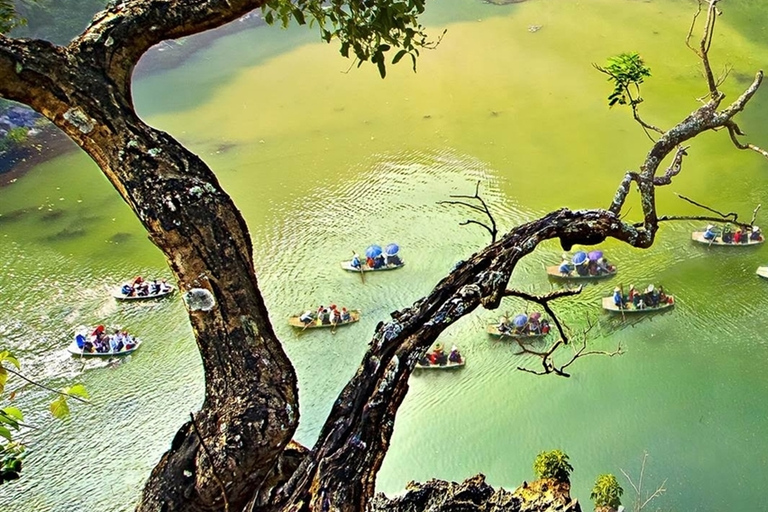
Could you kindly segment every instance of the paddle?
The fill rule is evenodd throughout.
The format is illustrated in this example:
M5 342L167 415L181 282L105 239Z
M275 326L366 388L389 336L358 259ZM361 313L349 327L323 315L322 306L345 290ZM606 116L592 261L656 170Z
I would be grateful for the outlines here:
M360 266L359 268L361 277L362 283L365 284L364 276L363 263L358 257L358 262ZM354 256L358 256L357 255L355 251L353 251L353 262L354 260Z

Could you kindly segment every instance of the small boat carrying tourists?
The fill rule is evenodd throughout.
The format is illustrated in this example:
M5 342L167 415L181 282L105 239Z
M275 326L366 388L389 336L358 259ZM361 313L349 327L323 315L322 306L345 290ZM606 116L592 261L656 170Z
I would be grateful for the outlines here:
M491 324L487 326L487 332L488 334L502 338L526 339L541 338L547 335L551 330L549 322L546 318L542 318L540 312L534 312L529 315L522 313L516 315L511 321L507 315L502 316L497 324Z
M138 349L141 344L141 340L132 336L126 330L114 329L113 334L108 334L106 328L102 325L98 325L95 329L91 330L85 327L80 327L76 332L74 341L66 348L71 354L86 357L104 357L121 356L129 354Z
M765 239L757 225L738 227L734 231L730 224L726 224L719 233L713 224L709 224L704 231L696 231L692 233L692 240L696 242L710 246L753 246L763 244Z
M167 283L166 279L145 280L142 276L138 276L133 279L125 283L118 289L113 292L113 297L118 300L124 301L139 300L147 300L159 298L167 296L173 293L175 289L173 286Z
M449 369L461 367L465 366L465 358L461 355L459 350L456 345L453 345L450 352L446 354L441 343L437 343L430 352L417 362L414 368L421 369Z
M288 321L291 326L303 329L334 327L350 324L359 321L361 314L361 310L349 310L344 307L339 309L336 304L332 304L327 307L321 305L315 310L309 309L298 315L289 317Z
M352 260L342 261L340 266L345 270L355 272L363 272L389 270L397 269L401 267L405 264L399 256L399 246L395 243L390 243L383 249L378 245L372 245L367 248L365 252L365 261L354 251Z
M674 305L675 301L673 295L667 295L662 286L657 288L651 283L645 290L641 292L636 289L634 285L630 285L628 294L624 295L621 286L616 287L612 296L602 298L602 306L605 310L617 312L630 313L649 313L670 308Z
M617 270L615 265L610 264L602 251L598 250L594 250L587 253L583 251L577 251L570 260L567 255L563 253L560 265L546 267L547 274L552 277L566 279L599 279L609 277L615 275Z

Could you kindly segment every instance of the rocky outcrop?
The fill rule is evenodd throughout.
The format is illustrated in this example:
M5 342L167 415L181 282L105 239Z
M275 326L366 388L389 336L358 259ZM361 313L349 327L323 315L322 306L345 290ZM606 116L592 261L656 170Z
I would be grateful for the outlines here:
M524 484L513 492L501 488L495 489L485 482L485 475L479 474L460 483L433 479L423 483L411 482L406 486L406 492L392 499L380 493L372 500L371 509L377 512L519 512L582 512L578 502L570 497L570 484L547 479Z

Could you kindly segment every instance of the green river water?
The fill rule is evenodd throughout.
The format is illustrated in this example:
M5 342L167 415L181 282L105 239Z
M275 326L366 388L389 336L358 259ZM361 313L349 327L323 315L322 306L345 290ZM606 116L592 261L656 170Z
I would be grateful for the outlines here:
M276 329L298 371L302 416L296 439L311 446L338 392L356 369L376 323L427 293L458 262L489 241L478 226L459 227L468 212L435 204L453 194L471 194L478 180L503 230L557 208L607 206L625 170L638 167L650 143L627 111L605 107L610 85L592 66L619 52L639 50L655 74L643 88L643 114L655 124L668 128L694 108L705 90L696 58L683 44L695 3L677 0L538 0L502 7L467 0L431 3L424 21L434 35L449 29L438 50L424 52L415 75L406 64L393 67L382 81L372 67L354 68L308 29L255 28L222 38L176 69L136 81L137 108L148 122L172 133L211 165L242 211L251 229L259 278ZM491 484L512 488L532 478L532 460L540 450L561 448L572 457L574 494L586 505L595 476L608 472L618 475L630 504L632 491L621 470L637 476L644 451L650 454L644 480L649 491L666 480L667 492L655 502L663 511L763 510L768 458L768 379L765 375L768 286L754 271L768 260L766 249L716 250L690 243L694 223L664 224L654 248L642 252L611 241L601 246L621 269L615 280L587 287L582 295L556 308L575 330L593 323L589 344L598 350L626 349L623 357L591 357L576 362L572 379L535 377L514 369L535 362L486 337L484 329L500 312L479 310L447 331L442 341L462 347L468 365L460 371L413 375L377 485L382 492L397 493L411 480L463 479L482 471ZM93 396L93 406L75 405L72 418L53 422L45 411L50 393L22 387L15 402L39 429L25 434L31 448L22 480L0 488L0 511L132 510L149 472L189 414L200 406L203 389L201 365L182 303L178 297L152 304L115 304L109 288L132 275L171 277L160 252L150 244L137 220L87 156L77 152L48 161L0 191L0 340L21 358L25 373L55 388L82 381ZM722 132L696 138L681 175L659 192L659 207L668 214L702 213L676 197L676 192L748 218L768 189L768 163L756 154L736 151ZM746 0L728 0L719 23L712 56L716 68L734 66L724 91L733 99L768 60L766 9ZM79 361L64 351L77 325L122 324L147 341L140 351L118 362ZM598 301L617 284L662 284L679 299L673 312L633 321L604 315ZM332 302L363 309L362 322L336 332L293 332L284 319L304 307ZM399 242L407 266L399 271L361 278L339 270L337 262L373 243ZM542 266L556 263L562 250L551 242L521 262L510 283L516 288L543 293L557 286L546 279ZM768 147L768 99L762 90L740 120L751 141ZM510 299L501 310L513 312L526 306ZM633 201L629 217L641 211Z

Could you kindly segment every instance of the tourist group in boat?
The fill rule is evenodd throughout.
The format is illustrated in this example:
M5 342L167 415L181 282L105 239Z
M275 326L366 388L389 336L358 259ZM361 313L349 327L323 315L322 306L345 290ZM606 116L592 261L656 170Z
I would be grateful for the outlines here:
M616 273L616 267L608 262L608 258L603 255L603 251L594 250L587 253L583 251L577 251L570 260L567 254L563 254L561 263L557 267L557 273L564 277L599 277L612 275Z
M166 279L145 280L142 276L137 276L130 281L123 284L115 297L119 299L145 299L156 298L170 294L173 290L173 286L167 283Z
M525 313L520 313L516 315L510 320L508 315L501 316L497 325L489 325L488 333L499 336L520 337L536 337L545 335L550 332L550 325L548 320L542 317L541 312L533 312L529 315Z
M759 227L754 225L749 228L743 227L738 227L734 230L730 224L726 224L719 233L713 225L709 224L703 232L694 232L692 235L692 240L711 245L737 245L741 244L748 245L754 245L764 242L764 238Z
M307 327L312 325L319 326L332 326L356 321L353 317L353 313L345 307L339 309L336 304L332 304L328 307L321 305L315 310L308 309L296 317L301 326ZM298 326L294 323L293 325Z
M441 343L437 343L430 352L420 359L416 365L416 368L446 368L464 366L464 360L459 350L456 345L453 345L449 353L446 354Z
M353 251L353 255L351 260L341 262L341 266L346 270L360 272L382 270L389 270L402 267L404 264L398 253L400 248L397 243L390 243L383 248L378 245L370 245L365 251L365 257L364 261L357 252Z
M127 354L135 350L139 343L127 330L115 329L112 334L107 333L104 325L98 325L89 335L87 330L82 330L76 334L75 339L69 351L74 354L81 355L96 355L107 356Z

